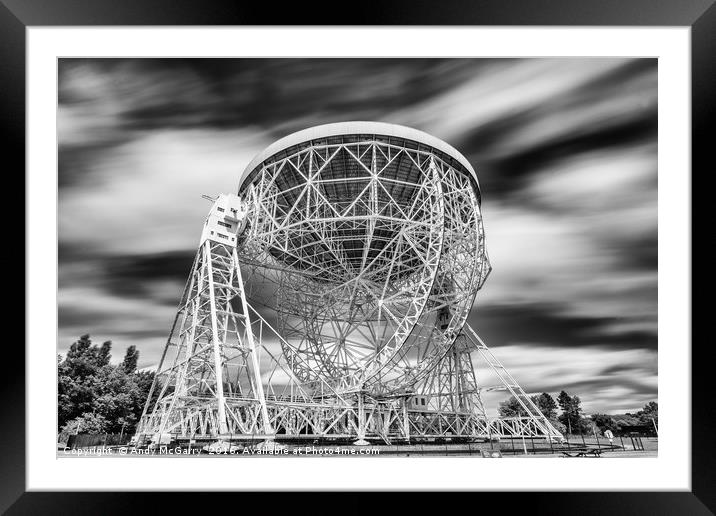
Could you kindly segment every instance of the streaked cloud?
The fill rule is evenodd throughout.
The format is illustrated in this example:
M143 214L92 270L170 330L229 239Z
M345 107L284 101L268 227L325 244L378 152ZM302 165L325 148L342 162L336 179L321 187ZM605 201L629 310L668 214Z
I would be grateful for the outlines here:
M278 137L312 125L343 120L380 120L412 126L438 136L459 149L474 165L481 181L488 250L494 269L478 299L471 320L503 362L529 390L567 390L580 395L588 411L635 409L656 397L657 279L656 60L650 59L170 59L60 59L58 123L59 159L59 353L81 334L90 332L97 341L113 339L118 360L124 347L134 343L141 351L140 367L150 367L158 362L208 206L200 195L236 190L240 173L253 156ZM489 393L496 401L506 396L500 391Z

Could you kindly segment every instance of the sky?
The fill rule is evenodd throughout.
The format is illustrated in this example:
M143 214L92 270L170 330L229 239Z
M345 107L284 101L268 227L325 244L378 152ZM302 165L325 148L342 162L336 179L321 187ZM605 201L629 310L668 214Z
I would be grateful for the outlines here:
M94 342L113 341L113 361L119 361L128 345L138 346L141 368L157 367L196 248L209 203L200 196L237 191L240 174L253 156L278 138L313 125L350 120L374 120L410 126L443 139L464 154L476 170L480 182L487 248L493 270L478 295L468 321L528 393L562 391L580 396L586 413L635 411L657 397L657 65L656 59L378 59L60 59L58 91L58 318L58 353L64 353L81 334L90 333ZM499 383L484 364L476 360L478 380L485 387ZM492 413L507 394L495 389L484 395Z

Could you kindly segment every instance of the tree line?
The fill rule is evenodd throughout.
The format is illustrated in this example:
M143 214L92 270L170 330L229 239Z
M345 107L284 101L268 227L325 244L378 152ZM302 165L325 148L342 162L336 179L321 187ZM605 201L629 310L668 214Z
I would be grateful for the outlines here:
M123 360L117 365L110 365L112 342L107 340L99 346L91 342L90 334L85 334L73 343L64 358L58 354L58 431L69 434L80 433L98 434L103 433L134 433L155 376L154 371L137 371L139 352L134 345L127 347ZM531 396L531 400L561 433L582 434L602 433L608 429L617 432L624 426L658 425L658 404L652 401L634 415L630 413L613 415L599 413L585 418L579 397L561 390L556 400L547 392ZM499 404L499 414L503 417L527 416L526 412L516 397L512 396Z
M615 433L627 427L646 427L650 428L658 426L658 403L654 401L647 403L644 408L636 413L629 413L612 415L601 413L595 413L586 418L581 407L581 399L576 395L571 395L562 389L556 400L550 394L545 392L529 397L557 430L564 434L591 434L598 433L603 434L607 429ZM522 405L513 395L499 404L499 414L503 417L511 417L526 416L527 414ZM561 412L558 415L558 407Z
M64 358L58 354L58 430L62 433L72 434L79 433L97 434L102 433L134 433L154 378L154 372L137 370L139 352L134 345L127 347L123 360L117 365L110 365L112 341L106 341L99 346L91 342L90 335L86 333L73 343Z

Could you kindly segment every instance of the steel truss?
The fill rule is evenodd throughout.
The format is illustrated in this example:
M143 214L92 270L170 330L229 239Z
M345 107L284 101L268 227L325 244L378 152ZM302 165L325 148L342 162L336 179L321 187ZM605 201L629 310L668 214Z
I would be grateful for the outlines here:
M337 389L322 379L303 381L294 373L307 365L301 355L292 350L281 336L246 300L236 249L230 245L206 240L199 249L162 361L135 437L139 443L166 440L264 440L279 437L290 439L377 439L389 443L446 439L488 439L513 437L562 438L561 434L551 425L468 324L426 379L413 389L400 394L377 396L363 390ZM476 351L497 374L529 416L512 418L489 418L480 398L472 356ZM264 343L277 338L286 354L274 355ZM430 399L426 408L411 406L410 399L419 393Z
M364 388L377 393L394 392L425 377L456 338L490 269L485 248L482 220L473 178L454 168L428 149L414 149L374 140L340 144L316 144L264 165L242 192L250 207L248 229L240 255L250 274L262 275L277 285L273 294L281 331L292 349L307 356L306 368L296 372L303 379L329 377L342 387ZM337 178L333 168L350 171ZM439 316L446 318L441 328L435 324ZM278 280L270 275L279 270Z
M263 163L243 185L239 195L220 195L213 204L135 439L139 443L189 440L346 439L361 443L371 439L390 443L442 439L485 439L505 437L562 438L466 322L476 295L490 271L475 180L428 147L404 146L373 138L346 143L315 143ZM479 355L526 411L526 418L489 418L482 403L473 361ZM278 315L277 331L260 313L265 306Z

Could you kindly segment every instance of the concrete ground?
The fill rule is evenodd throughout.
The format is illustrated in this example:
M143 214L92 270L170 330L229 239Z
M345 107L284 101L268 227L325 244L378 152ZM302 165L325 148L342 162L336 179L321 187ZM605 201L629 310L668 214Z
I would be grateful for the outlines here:
M608 448L610 444L602 439L598 443L592 439L585 439L584 443L580 440L569 439L569 448L540 441L521 440L480 443L459 444L455 443L396 445L375 444L367 446L357 446L349 444L327 445L283 444L270 453L258 452L254 449L241 446L232 446L230 453L214 454L205 453L199 446L189 450L171 446L150 452L117 446L74 450L58 449L57 457L121 456L194 456L201 457L224 456L389 456L397 457L449 456L482 457L500 449L503 458L582 458L580 457L564 457L560 450L575 453L581 449ZM645 458L658 456L658 439L642 438L640 443L629 439L622 442L618 440L612 444L620 448L602 451L603 458Z

